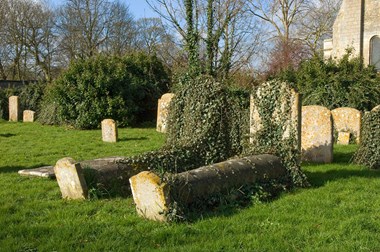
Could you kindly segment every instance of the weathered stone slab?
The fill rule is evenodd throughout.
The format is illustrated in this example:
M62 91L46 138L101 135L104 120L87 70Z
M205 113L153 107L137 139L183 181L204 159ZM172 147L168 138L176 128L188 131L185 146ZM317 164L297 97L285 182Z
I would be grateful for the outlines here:
M359 110L352 108L344 107L342 108L338 108L331 111L332 117L333 118L334 130L338 132L338 133L343 132L347 132L351 133L357 144L358 143L360 142L360 133L362 114Z
M34 120L35 112L31 110L24 110L23 113L23 122L34 122Z
M81 165L70 158L64 158L57 161L56 165L54 167L54 172L63 198L68 199L86 199L88 196L88 190L87 185L85 181Z
M102 140L105 142L117 142L118 134L117 126L115 121L111 119L105 119L101 122L102 134Z
M224 193L228 194L233 189L238 189L242 186L275 179L283 179L287 177L287 170L282 164L280 158L272 155L265 154L238 159L231 160L173 175L173 183L169 186L161 180L159 176L151 172L145 171L138 174L130 178L130 183L134 201L136 205L136 209L139 215L152 220L163 221L167 221L167 214L171 205L175 201L184 207L192 202L206 200L213 195Z
M17 96L13 96L9 97L9 121L13 122L17 122L19 119L19 97Z
M338 135L337 144L344 145L348 145L350 141L350 139L351 133L349 132L339 132Z
M302 106L302 135L301 139L302 155L302 160L314 162L319 163L331 163L333 160L333 127L331 114L330 110L324 107L320 106Z
M19 170L18 173L19 174L23 176L29 176L34 177L34 176L38 177L49 178L55 178L54 167L52 166L43 166L45 167L34 168L36 169L31 169Z
M161 99L158 100L157 120L156 130L159 132L164 133L168 132L167 131L167 122L169 111L168 111L171 101L174 96L174 94L172 93L167 93L163 95L162 95Z
M300 151L301 145L301 95L297 91L292 88L285 82L281 83L281 87L280 94L288 94L281 97L283 98L282 105L275 110L272 115L271 120L277 121L279 125L284 126L285 129L281 139L285 139L289 138L292 131L295 131L294 137L296 138L294 149ZM263 121L259 112L260 109L266 109L264 108L260 108L255 105L255 96L251 94L250 101L250 132L251 136L255 134L259 131L263 129L262 121ZM258 99L264 99L263 94L261 94L265 92L265 89L271 88L270 83L263 83L257 90L257 95ZM290 112L284 112L289 108L285 107L289 99L290 101ZM285 118L281 115L290 113L290 117ZM251 140L252 143L252 137Z

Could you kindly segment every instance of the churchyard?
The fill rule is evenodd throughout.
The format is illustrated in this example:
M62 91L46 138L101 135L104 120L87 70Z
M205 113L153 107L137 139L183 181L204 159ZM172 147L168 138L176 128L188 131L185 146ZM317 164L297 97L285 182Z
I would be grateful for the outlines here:
M0 223L2 228L0 232L0 247L12 251L104 251L108 250L137 251L220 251L224 250L259 251L299 250L306 251L351 251L355 250L375 251L380 248L378 233L380 228L378 210L380 203L377 193L380 183L378 171L349 163L358 145L334 145L334 161L329 164L303 164L302 167L312 187L294 189L268 201L261 202L253 196L250 204L245 206L225 204L189 216L187 221L167 224L143 219L137 214L132 197L124 197L100 194L91 190L89 199L80 201L63 200L57 182L51 179L19 176L18 170L54 164L60 158L69 156L77 160L89 160L97 158L115 156L129 156L160 148L164 142L165 135L158 133L152 128L137 129L125 128L119 129L118 143L103 142L101 130L76 130L53 126L44 126L38 123L28 123L0 121L1 158L0 163Z

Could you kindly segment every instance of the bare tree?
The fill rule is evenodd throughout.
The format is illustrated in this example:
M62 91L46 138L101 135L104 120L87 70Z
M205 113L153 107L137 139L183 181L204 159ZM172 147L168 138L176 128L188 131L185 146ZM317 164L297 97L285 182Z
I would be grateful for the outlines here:
M58 28L61 38L60 46L67 56L70 61L80 58L89 58L101 52L106 52L109 50L118 53L123 53L128 46L130 41L126 41L124 37L129 38L128 33L133 26L131 24L132 18L127 7L119 2L113 2L105 0L68 0L65 4L59 11Z
M332 37L332 32L333 24L340 7L342 0L314 0L309 2L306 8L304 17L301 19L297 25L297 35L310 49L314 55L320 55L324 38Z
M234 60L249 58L252 53L255 46L245 47L245 58L241 49L244 47L243 43L254 34L255 30L253 29L252 20L248 19L245 10L245 1L241 0L158 0L152 1L148 0L148 2L154 10L160 14L163 19L167 22L175 29L175 33L180 36L183 43L183 47L187 55L189 72L195 73L199 72L204 68L206 73L221 79L227 78L228 74L235 64ZM244 25L241 21L244 20Z

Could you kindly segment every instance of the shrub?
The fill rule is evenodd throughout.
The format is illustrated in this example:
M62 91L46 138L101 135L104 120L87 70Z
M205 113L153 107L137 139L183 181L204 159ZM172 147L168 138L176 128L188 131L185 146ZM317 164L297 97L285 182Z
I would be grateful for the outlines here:
M169 80L168 75L162 64L156 57L150 56L140 53L136 53L121 58L116 56L112 57L100 56L86 60L79 61L72 64L67 71L60 76L53 84L44 100L44 104L42 113L42 122L46 123L53 122L70 125L76 128L86 129L97 128L104 118L111 118L117 121L120 126L132 125L138 122L154 119L157 101L161 94L167 91L167 87ZM57 115L50 115L54 113Z
M302 63L297 70L289 69L280 73L277 77L283 80L295 83L299 91L303 96L303 105L319 105L324 106L330 109L334 109L340 107L351 107L360 110L368 110L376 105L380 103L380 78L372 66L366 67L359 58L352 58L349 50L341 59L337 61L332 59L325 60L319 57L315 57Z
M363 117L362 121L361 136L360 144L358 149L354 156L353 162L364 165L372 169L380 169L380 108L379 108L367 113Z

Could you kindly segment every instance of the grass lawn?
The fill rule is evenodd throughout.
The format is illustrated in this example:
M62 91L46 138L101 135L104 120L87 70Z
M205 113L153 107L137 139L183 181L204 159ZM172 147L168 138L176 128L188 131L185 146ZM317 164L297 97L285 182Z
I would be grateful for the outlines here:
M380 172L368 170L364 167L349 164L349 160L357 146L336 146L334 153L335 163L327 165L315 165L309 164L302 166L313 187L306 189L299 189L283 194L272 202L260 203L244 208L234 208L220 209L200 215L198 219L190 223L164 224L145 220L137 216L131 198L119 198L79 201L68 201L60 199L60 193L56 180L22 177L17 174L17 170L53 164L60 158L69 156L77 160L81 160L120 155L131 155L159 148L164 141L164 136L153 129L119 129L119 136L121 141L115 144L101 142L101 130L81 131L35 124L0 122L0 251L203 251L380 251L380 198L377 193L380 187Z

